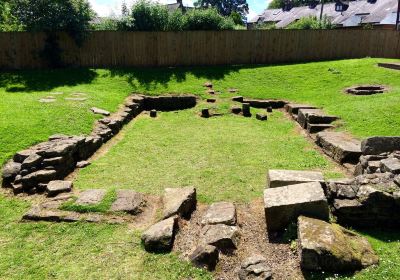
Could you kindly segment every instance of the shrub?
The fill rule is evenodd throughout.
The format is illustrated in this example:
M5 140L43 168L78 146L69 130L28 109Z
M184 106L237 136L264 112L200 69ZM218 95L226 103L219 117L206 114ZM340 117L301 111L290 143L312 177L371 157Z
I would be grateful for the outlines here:
M169 15L168 24L166 28L166 30L171 31L180 31L184 30L185 26L186 17L185 16L182 12L181 10L176 10L176 11L170 14Z
M141 0L134 5L133 4L130 16L130 26L128 26L127 30L150 31L165 31L168 25L169 14L167 8L158 4L150 2L146 0Z
M234 29L235 25L231 18L221 16L215 9L195 9L190 11L185 14L185 21L184 30L230 30Z
M119 20L117 19L112 18L108 18L106 19L99 21L101 22L91 24L91 29L94 30L100 30L98 31L105 30L118 30L119 24Z
M12 13L10 4L7 2L3 2L0 0L0 32L15 31L19 31L23 30L23 26L22 25L18 20Z
M335 27L334 26L328 17L324 16L322 20L317 19L317 17L313 16L309 16L311 17L304 17L297 21L287 26L287 29L302 29L306 30L315 29L332 29Z

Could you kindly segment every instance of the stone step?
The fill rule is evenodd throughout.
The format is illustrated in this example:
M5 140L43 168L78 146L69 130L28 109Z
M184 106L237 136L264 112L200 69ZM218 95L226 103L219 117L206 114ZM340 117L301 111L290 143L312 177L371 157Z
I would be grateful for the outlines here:
M287 112L292 115L297 115L299 110L302 109L316 109L316 107L314 106L304 104L300 104L291 103L287 104L286 103L285 107L284 107Z
M77 205L92 205L99 204L103 199L106 193L106 190L102 189L88 189L90 190L83 191L79 196L75 203Z
M307 124L329 124L338 119L338 117L325 114L322 110L318 109L299 109L298 114L297 121L300 125L301 127L305 129L307 128Z
M334 126L330 124L313 124L307 123L307 129L308 133L312 134L320 132L327 129L333 128Z
M168 218L175 215L186 218L189 218L194 210L196 209L197 200L196 195L196 189L193 187L188 187L184 188L166 188L163 199L164 208L163 211L163 219Z
M245 99L241 102L244 103L249 103L251 107L256 108L262 108L266 109L269 107L273 107L271 108L276 109L283 108L287 103L288 102L281 100L272 100L254 99Z
M117 190L117 197L116 199L111 206L111 211L120 212L125 212L134 215L136 215L142 212L146 202L142 194L132 190Z
M286 170L269 170L267 176L267 188L273 188L280 187L284 186L310 182L323 182L324 178L322 172L312 171L308 171Z
M147 252L169 252L172 248L176 232L178 228L178 219L176 215L167 219L161 221L153 225L142 234L141 239Z
M344 133L338 132L329 132L325 131L323 132L319 132L316 136L316 143L323 149L325 153L331 157L336 161L340 163L357 163L361 154L361 142Z
M236 209L233 203L229 202L218 202L211 204L203 218L201 222L203 225L210 224L218 224L235 225L236 223Z
M329 216L329 210L327 201L324 192L320 183L316 182L311 182L274 188L264 189L264 195L265 215L266 219L267 229L269 233L276 231L280 231L284 229L292 222L296 221L299 216L303 215L320 219L328 220Z

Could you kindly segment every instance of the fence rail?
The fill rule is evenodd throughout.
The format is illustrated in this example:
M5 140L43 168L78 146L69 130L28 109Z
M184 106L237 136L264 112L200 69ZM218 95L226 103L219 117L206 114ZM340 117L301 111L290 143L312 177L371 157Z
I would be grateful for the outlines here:
M64 33L59 34L59 43L62 50L62 59L65 64L74 67L84 67L169 66L220 65L243 64L261 64L326 60L337 59L369 57L400 58L400 32L392 30L252 30L250 31L196 31L174 32L139 32L101 31L91 32L81 48L77 47L72 39ZM46 63L40 54L44 47L46 35L42 33L10 32L0 34L0 69L17 69L46 68Z

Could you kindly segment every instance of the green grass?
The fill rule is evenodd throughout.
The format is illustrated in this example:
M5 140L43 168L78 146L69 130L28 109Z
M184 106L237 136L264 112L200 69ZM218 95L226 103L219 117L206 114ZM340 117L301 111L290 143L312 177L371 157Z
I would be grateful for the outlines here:
M161 279L165 280L176 279L211 279L211 275L201 270L193 268L189 263L181 261L175 254L150 254L145 252L140 241L140 233L129 228L125 225L115 225L84 223L47 223L43 222L27 223L20 222L21 217L28 209L28 204L18 199L11 199L0 196L0 279L122 279Z
M77 197L62 204L60 207L61 210L78 212L81 213L97 212L104 213L108 212L112 204L116 199L116 192L115 188L110 188L104 196L100 203L96 204L86 205L79 205L75 204Z
M242 96L258 98L280 98L324 107L326 112L342 117L341 128L358 137L377 135L400 135L400 72L376 67L376 63L384 59L356 59L350 60L272 66L171 68L159 69L77 69L65 70L0 72L0 164L11 157L15 152L47 139L50 134L61 133L78 135L89 133L96 118L88 109L93 106L115 111L127 95L133 91L154 94L174 92L204 95L203 83L208 80L213 82L215 89L225 91L229 88L238 88ZM185 278L210 279L210 275L202 271L195 269L172 254L156 255L147 254L140 246L139 233L121 225L113 225L78 223L68 224L33 223L19 223L21 216L28 208L27 203L17 199L11 199L0 196L0 279L122 279L180 279ZM214 177L215 172L227 171L204 168L203 177L180 174L175 181L165 172L155 178L149 178L153 185L140 184L136 179L128 184L120 182L121 186L154 192L159 192L164 181L178 185L201 182L200 186L209 186L201 189L202 201L212 201L222 197L234 200L249 200L260 195L260 186L265 183L264 173L268 167L313 169L322 168L327 176L333 176L325 160L308 149L305 140L293 133L293 123L277 121L282 117L274 113L274 117L264 125L259 122L252 122L250 130L246 119L237 120L230 117L207 120L211 127L201 127L202 120L194 119L194 126L208 130L213 138L219 141L216 122L222 122L221 130L239 146L243 141L262 146L269 144L267 139L282 139L284 130L293 136L285 150L275 150L271 146L259 153L257 145L245 154L237 154L235 149L225 148L217 142L210 146L222 153L216 157L207 150L200 152L201 145L191 147L194 151L193 166L199 168L199 160L204 159L219 162L231 153L249 170L248 166L256 161L254 172L258 173L254 178L242 173L229 172L226 182ZM400 279L400 243L398 234L386 230L377 232L364 232L381 258L380 267L364 270L351 279ZM160 125L166 119L173 126L174 115L162 114L159 120L142 119L126 130L127 137L108 154L86 170L101 168L100 164L107 164L107 158L125 150L129 152L129 145L125 143L127 138L139 140L134 149L144 148L147 140L152 147L157 143L164 146L174 142ZM391 90L387 94L371 96L351 96L343 93L342 89L357 84L382 84L390 86ZM63 98L77 92L85 92L88 98L85 102L68 101ZM57 102L48 104L38 103L39 98L48 96L52 92L64 92L57 96ZM146 134L146 127L158 127L165 136L163 142L155 138L158 133ZM270 137L238 139L231 129L239 134L245 131L247 136L263 133ZM236 187L244 187L239 192L226 190L227 182L233 182ZM157 158L154 151L149 151L149 159L166 164L165 160ZM287 161L293 147L307 148L293 151L295 161ZM114 162L116 172L123 172L122 162ZM132 168L126 176L145 175ZM235 171L235 161L229 161L223 165ZM182 146L192 142L188 133L182 140ZM153 170L171 168L168 161L165 166L151 166ZM80 175L78 186L84 188L83 181L85 170ZM285 141L275 144L278 149L285 145ZM280 153L288 151L283 160L279 159ZM271 151L266 157L261 158L264 151ZM137 133L145 135L146 139L139 139ZM193 134L203 139L197 129ZM143 130L136 130L134 126L143 126ZM143 170L139 163L130 163ZM243 179L252 184L244 186Z
M400 135L400 106L400 71L386 69L376 67L376 63L384 59L355 59L349 60L273 66L227 67L211 67L147 69L116 69L110 70L78 69L64 70L0 72L0 149L0 163L4 161L17 151L45 139L53 133L80 134L89 132L96 118L88 109L94 105L114 112L125 96L134 91L156 94L173 92L204 94L202 84L209 79L213 82L216 89L226 92L228 88L238 88L241 94L248 97L265 98L283 98L291 101L302 102L324 107L326 112L340 116L343 120L343 128L360 137L375 135ZM363 83L374 84L384 84L391 87L391 91L387 94L371 96L350 96L342 93L343 88ZM84 102L65 101L64 97L75 92L86 92L89 98ZM48 96L50 92L64 92L65 94L57 97L57 103L43 104L37 101L42 97Z
M156 120L144 115L125 128L123 139L106 154L86 168L80 170L74 184L78 189L101 188L131 188L137 191L154 194L161 194L165 187L195 186L202 202L211 202L225 200L248 202L255 198L261 197L266 184L266 173L268 169L310 169L328 171L334 170L334 165L313 148L313 145L295 131L294 123L283 116L282 112L277 111L269 115L269 121L262 122L255 119L232 115L227 115L205 119L198 116L198 108L176 112L161 112Z

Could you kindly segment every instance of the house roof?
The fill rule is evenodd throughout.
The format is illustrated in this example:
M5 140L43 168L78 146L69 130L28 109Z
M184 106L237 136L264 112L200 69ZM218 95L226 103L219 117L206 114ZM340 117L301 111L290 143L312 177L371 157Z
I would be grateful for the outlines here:
M335 11L335 3L329 3L324 5L323 14L327 16L336 25L349 27L367 23L372 24L394 24L396 16L398 1L396 0L376 0L376 2L369 2L365 0L359 1L350 1L348 9L341 13ZM249 23L266 22L274 22L278 28L283 28L303 17L314 16L319 17L321 9L321 4L319 4L314 8L310 8L309 6L297 7L293 8L289 11L284 11L281 9L267 9L260 15L249 21ZM393 12L395 16L393 20Z

